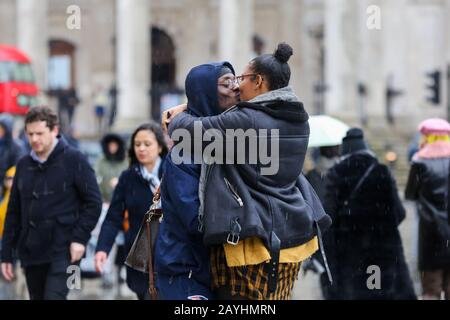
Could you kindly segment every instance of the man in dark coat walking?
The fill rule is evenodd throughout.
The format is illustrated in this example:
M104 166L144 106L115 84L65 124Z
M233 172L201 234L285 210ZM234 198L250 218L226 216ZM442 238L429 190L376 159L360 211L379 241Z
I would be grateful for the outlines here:
M26 280L31 299L66 299L70 285L68 278L70 274L68 267L72 264L78 264L85 251L85 246L100 215L102 202L95 175L86 158L78 151L69 146L58 134L58 118L52 110L46 107L34 107L28 113L25 119L25 128L32 150L30 154L19 161L14 179L4 230L1 268L3 276L9 281L13 279L13 254L16 249L21 263L24 268Z
M405 212L399 197L395 181L387 167L379 163L376 157L369 149L363 137L363 131L358 128L351 128L343 139L342 150L342 159L327 172L324 207L326 212L333 218L333 226L324 236L324 243L334 280L332 291L335 299L416 299L408 269L405 261L402 243L398 227L401 222L405 217Z

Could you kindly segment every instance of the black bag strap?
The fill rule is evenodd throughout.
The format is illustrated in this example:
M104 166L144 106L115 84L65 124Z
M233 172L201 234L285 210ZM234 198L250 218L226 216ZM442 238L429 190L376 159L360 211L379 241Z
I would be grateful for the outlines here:
M372 170L377 164L376 162L371 165L368 168L360 179L356 185L353 189L348 198L344 202L344 204L348 204L348 201L354 198L355 195L358 190L359 190L363 183L369 175Z
M155 217L156 218L161 219L162 215L162 210L155 208L160 201L161 195L160 191L161 183L157 188L153 197L153 202L148 212L148 217L146 220L146 228L147 238L149 243L148 248L149 251L148 256L148 262L149 284L149 291L151 300L157 300L157 292L155 284L155 278L154 280L152 249L153 247L151 229L151 223Z
M317 230L317 234L319 242L319 247L320 251L324 264L325 269L327 273L328 279L331 285L332 283L333 285L333 280L331 272L329 267L327 258L325 253L323 241L322 233L318 222L316 220L315 223Z
M278 270L279 262L281 247L281 241L276 234L272 230L271 235L271 246L270 251L271 259L268 266L266 265L268 269L268 281L267 279L268 286L268 290L267 294L268 296L272 293L276 291L278 283Z

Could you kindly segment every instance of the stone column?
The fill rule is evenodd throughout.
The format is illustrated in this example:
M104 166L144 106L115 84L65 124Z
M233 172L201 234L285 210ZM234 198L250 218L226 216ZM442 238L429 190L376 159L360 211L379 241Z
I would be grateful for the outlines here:
M150 0L117 0L117 70L118 92L118 112L115 125L115 129L119 131L128 131L132 130L141 123L149 120L150 114L150 98L149 93L150 85L150 48L151 44L150 39Z
M219 8L220 12L219 17L219 22L220 26L219 31L219 58L222 60L229 60L233 65L237 74L241 74L249 61L253 56L252 52L253 20L253 12L254 0L227 0L225 1L220 1Z
M356 106L357 102L357 81L355 69L356 58L358 49L356 43L356 4L355 0L326 0L325 5L325 46L326 50L325 57L325 76L328 88L326 94L325 110L329 113L333 114L342 118L351 118L355 117Z
M210 10L209 6L210 2L209 0L186 0L183 15L183 19L190 22L188 26L183 27L181 36L182 40L178 43L183 44L177 46L176 50L177 72L177 83L180 87L184 87L185 78L192 67L211 61L210 54L210 49L211 41L214 36L214 32L205 32L205 28L207 28L214 23L209 14Z
M447 56L447 64L450 65L450 0L446 0L446 15L445 19L446 23L446 42L447 50L446 48Z
M33 69L37 84L42 92L47 89L48 57L47 15L48 5L48 0L42 0L38 1L32 0L17 0L17 47L22 50L29 56L32 61Z
M385 99L386 75L384 68L384 53L387 49L383 42L383 34L386 28L386 22L387 10L382 4L382 0L360 0L357 5L357 27L355 32L358 38L358 57L355 62L356 66L357 82L364 86L366 94L365 96L358 96L358 101L356 106L355 113L360 121L362 115L367 116L368 124L371 125L381 124L381 122L373 119L374 116L381 119L385 116ZM366 10L372 5L378 6L381 10L381 29L369 29L367 25L369 16ZM397 88L399 82L394 70L392 70L392 84Z
M303 0L284 0L277 4L279 11L278 19L279 27L279 36L278 41L273 48L265 48L267 52L264 53L272 53L275 49L279 42L287 42L293 49L293 54L288 63L291 69L291 75L290 84L298 96L301 96L301 100L305 102L303 98L308 92L309 94L308 88L302 87L302 83L305 83L305 72L304 57L302 54L303 39L302 34L306 31L302 28L304 24L304 11L302 10L304 7ZM310 109L313 106L309 105Z
M4 44L15 45L16 43L16 6L14 0L4 0L0 2L0 43Z

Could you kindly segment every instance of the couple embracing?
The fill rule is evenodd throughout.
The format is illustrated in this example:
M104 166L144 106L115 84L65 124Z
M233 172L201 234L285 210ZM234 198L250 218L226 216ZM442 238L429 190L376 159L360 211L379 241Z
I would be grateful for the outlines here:
M187 104L170 109L163 116L163 122L175 143L165 162L164 177L161 186L161 198L164 217L160 227L155 247L156 285L160 299L248 299L253 300L274 299L278 300L289 299L302 262L320 248L321 234L331 223L314 191L301 173L309 139L308 115L302 104L289 86L290 68L287 62L293 53L289 45L281 42L273 54L260 55L250 61L240 76L236 76L232 65L227 62L204 64L191 69L186 79ZM253 152L255 144L266 147L273 170L267 170L267 160ZM202 141L184 141L177 141L181 132L194 137L199 127L204 133ZM222 154L222 162L204 156L207 149L211 150L211 143L221 141L223 146L215 148L213 154ZM245 143L235 143L237 138ZM181 148L188 145L193 148Z

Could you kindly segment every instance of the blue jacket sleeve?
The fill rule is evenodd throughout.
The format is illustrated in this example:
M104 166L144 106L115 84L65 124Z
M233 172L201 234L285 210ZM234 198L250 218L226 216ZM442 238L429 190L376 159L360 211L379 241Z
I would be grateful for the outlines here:
M125 197L126 191L126 174L127 173L123 172L120 177L117 185L113 193L112 199L107 213L104 221L103 221L96 248L96 252L103 251L109 253L115 241L117 235L120 230L122 230L122 225L124 217L124 213L126 209Z
M199 168L194 165L186 165L184 164L176 165L171 161L170 156L166 159L165 175L162 184L162 204L165 214L172 214L174 219L176 219L190 235L201 238L201 234L198 230L198 216L199 202L198 187L199 181L195 170ZM166 208L171 211L166 212Z

